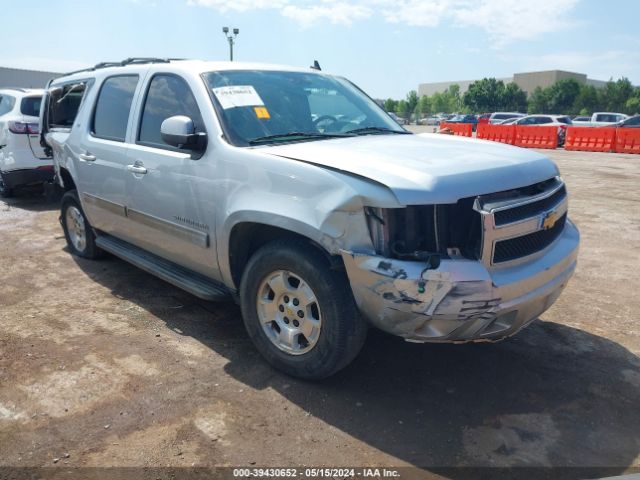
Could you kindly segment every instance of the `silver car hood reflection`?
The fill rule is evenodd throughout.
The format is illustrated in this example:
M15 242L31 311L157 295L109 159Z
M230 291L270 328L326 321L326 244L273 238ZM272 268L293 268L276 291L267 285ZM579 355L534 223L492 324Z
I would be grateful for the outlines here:
M260 147L264 153L306 162L366 178L386 186L394 193L400 203L404 205L454 203L462 198L511 189L533 184L558 175L558 168L550 159L537 152L493 142L439 134L370 135Z

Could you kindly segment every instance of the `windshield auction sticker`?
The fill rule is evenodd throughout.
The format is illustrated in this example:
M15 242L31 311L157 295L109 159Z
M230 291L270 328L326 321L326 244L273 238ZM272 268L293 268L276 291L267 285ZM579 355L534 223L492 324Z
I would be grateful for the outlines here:
M250 86L226 86L214 88L212 90L224 110L236 107L255 106L264 106L264 103L254 88L255 87L248 85Z

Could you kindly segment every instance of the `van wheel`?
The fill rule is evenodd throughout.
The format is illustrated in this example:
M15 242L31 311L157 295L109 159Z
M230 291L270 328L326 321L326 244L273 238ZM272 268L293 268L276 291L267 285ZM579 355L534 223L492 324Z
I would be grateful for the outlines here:
M13 197L13 193L14 193L13 189L10 188L6 186L3 179L1 173L0 175L0 197L6 198L10 198Z
M342 272L331 270L329 263L322 253L306 242L288 239L275 241L259 249L250 259L243 275L240 287L241 308L246 329L257 349L271 365L287 374L304 379L320 379L330 376L350 363L360 351L366 338L367 325L358 312L346 274Z
M103 256L104 252L97 247L95 243L95 235L91 226L82 209L76 190L70 190L63 195L61 202L61 221L67 243L72 254L89 259L96 259Z

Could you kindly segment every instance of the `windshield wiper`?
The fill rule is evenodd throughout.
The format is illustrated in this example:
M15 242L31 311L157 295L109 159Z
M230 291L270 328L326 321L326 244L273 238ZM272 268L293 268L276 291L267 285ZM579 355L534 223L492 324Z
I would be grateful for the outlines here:
M411 134L411 132L402 130L396 130L384 127L368 126L370 127L364 127L351 130L347 131L346 133L354 135L380 134L385 134L389 133L396 134Z
M288 132L290 133L277 134L254 138L248 142L251 145L281 141L304 140L311 140L331 138L337 138L354 136L349 133L341 134L331 134L316 132Z

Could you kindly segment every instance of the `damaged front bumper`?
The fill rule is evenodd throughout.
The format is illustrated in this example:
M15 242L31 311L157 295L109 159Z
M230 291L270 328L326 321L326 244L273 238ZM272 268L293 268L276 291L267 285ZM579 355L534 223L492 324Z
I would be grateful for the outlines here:
M411 341L426 342L459 342L500 340L515 333L540 315L552 305L563 290L576 267L579 239L579 232L571 222L567 222L563 233L543 254L532 260L516 266L488 269L482 262L464 259L443 259L437 268L431 270L425 262L404 261L346 251L341 252L355 299L363 315L376 327Z

